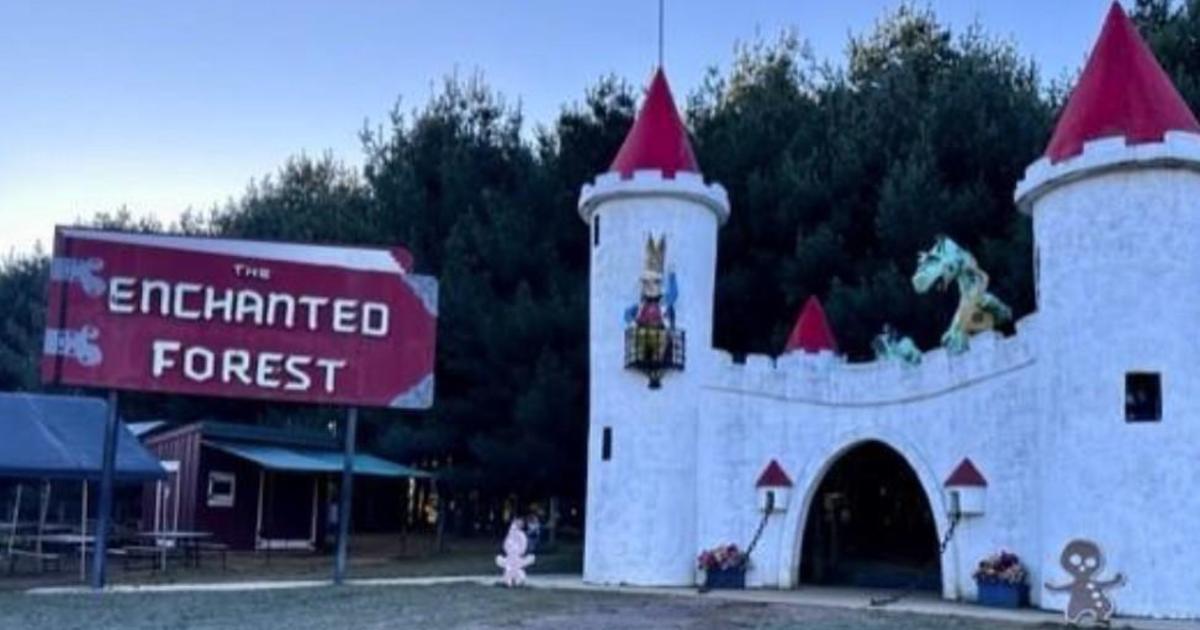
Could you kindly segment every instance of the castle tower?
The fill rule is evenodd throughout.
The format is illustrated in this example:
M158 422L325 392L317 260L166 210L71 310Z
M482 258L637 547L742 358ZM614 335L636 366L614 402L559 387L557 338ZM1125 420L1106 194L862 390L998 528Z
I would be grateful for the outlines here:
M589 582L652 585L694 584L696 544L696 431L700 383L710 361L718 226L729 217L728 197L722 186L705 184L661 68L654 75L639 114L609 170L582 189L578 211L591 230L590 328L590 422L584 578Z
M1059 555L1068 541L1078 538L1094 540L1107 554L1107 567L1095 577L1107 580L1118 570L1128 578L1127 586L1113 592L1120 613L1200 616L1200 572L1194 571L1195 532L1200 531L1200 495L1194 491L1200 446L1200 336L1194 332L1200 319L1200 126L1120 6L1114 2L1086 66L1060 118L1045 156L1029 167L1015 194L1020 208L1032 216L1036 246L1034 263L1039 305L1035 329L1039 342L1037 365L1047 417L1041 427L1041 558L1035 564L1034 595L1046 607L1065 607L1067 597L1041 588L1042 582L1069 583Z

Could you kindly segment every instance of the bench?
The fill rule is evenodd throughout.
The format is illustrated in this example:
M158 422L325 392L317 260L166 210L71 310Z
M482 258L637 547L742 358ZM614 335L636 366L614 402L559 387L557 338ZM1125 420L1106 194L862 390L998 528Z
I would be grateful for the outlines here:
M7 552L9 567L8 572L11 576L15 571L18 560L22 558L28 558L34 560L37 564L39 570L45 570L48 565L53 566L55 571L61 571L62 567L62 562L61 555L56 553L39 552L30 550L20 549L13 549Z
M124 559L124 566L125 570L131 570L140 561L145 560L149 562L148 568L153 569L165 569L166 565L166 560L168 553L172 551L171 548L158 546L125 546L119 550Z
M219 555L221 559L222 570L227 569L227 555L229 548L227 544L216 542L199 542L194 545L195 550L197 567L199 567L202 554Z

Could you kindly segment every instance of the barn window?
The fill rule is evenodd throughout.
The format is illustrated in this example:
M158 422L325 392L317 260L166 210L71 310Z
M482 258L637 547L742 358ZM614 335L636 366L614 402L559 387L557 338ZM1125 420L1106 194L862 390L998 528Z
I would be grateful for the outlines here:
M208 475L207 498L207 506L212 507L230 507L234 506L236 476L232 473L212 471Z
M608 461L611 459L612 451L612 431L611 427L604 427L602 434L602 454L601 452L602 461Z
M1161 420L1162 413L1161 392L1161 381L1159 373L1136 372L1126 373L1125 384L1125 409L1127 422L1155 422Z

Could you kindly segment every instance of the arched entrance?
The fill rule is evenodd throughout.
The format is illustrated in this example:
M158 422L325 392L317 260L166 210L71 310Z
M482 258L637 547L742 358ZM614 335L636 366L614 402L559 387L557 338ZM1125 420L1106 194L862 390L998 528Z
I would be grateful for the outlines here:
M845 451L829 468L812 497L804 527L799 579L800 583L865 587L900 588L915 585L919 589L941 590L941 574L938 553L937 527L927 497L915 472L900 453L881 442L868 440Z

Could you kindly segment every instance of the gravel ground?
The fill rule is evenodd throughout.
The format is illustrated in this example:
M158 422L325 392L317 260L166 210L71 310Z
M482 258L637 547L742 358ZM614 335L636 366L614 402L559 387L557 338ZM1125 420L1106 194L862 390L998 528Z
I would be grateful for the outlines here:
M20 593L0 593L0 629L110 629L133 630L191 628L214 629L236 628L301 630L335 628L507 628L609 630L732 628L830 630L931 630L935 629L1012 630L1026 626L952 618L782 605L728 602L713 599L528 589L513 590L473 585L446 585L423 587L333 587L233 593L182 593L83 595L28 595Z

